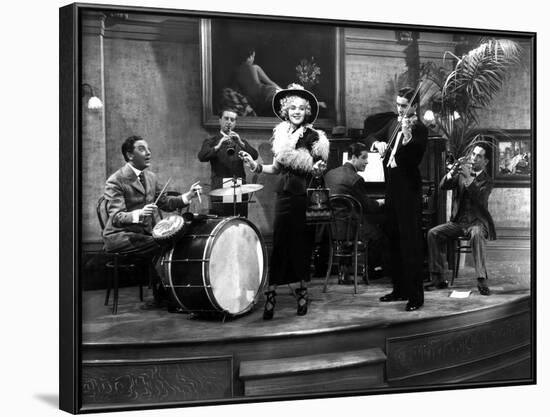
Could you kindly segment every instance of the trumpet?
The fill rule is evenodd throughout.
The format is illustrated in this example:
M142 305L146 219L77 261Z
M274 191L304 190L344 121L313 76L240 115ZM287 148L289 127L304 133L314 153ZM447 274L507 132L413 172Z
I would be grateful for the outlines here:
M470 168L472 164L469 158L470 157L465 156L457 159L454 163L449 169L448 172L450 172L452 176L456 175L463 165L464 166L470 166Z
M235 154L236 150L236 143L234 138L235 138L239 139L239 135L235 132L230 130L227 134L227 136L229 139L227 142L227 147L226 151L227 155L231 156Z

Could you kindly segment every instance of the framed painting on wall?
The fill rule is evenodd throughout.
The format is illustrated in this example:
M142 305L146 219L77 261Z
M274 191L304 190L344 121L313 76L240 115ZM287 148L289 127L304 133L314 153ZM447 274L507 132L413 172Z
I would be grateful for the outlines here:
M203 121L206 126L217 126L219 110L225 107L235 108L240 118L239 126L246 128L272 128L276 120L273 116L271 101L276 91L294 83L300 84L315 94L320 103L319 127L330 129L344 120L342 103L343 97L342 82L343 78L342 63L343 42L342 29L334 26L300 22L250 19L211 18L201 20L201 78L203 97ZM262 30L258 32L258 24L262 24Z
M529 187L531 182L533 158L531 132L528 130L507 130L504 135L495 135L496 145L497 146L494 157L493 169L495 182L496 186L509 187Z

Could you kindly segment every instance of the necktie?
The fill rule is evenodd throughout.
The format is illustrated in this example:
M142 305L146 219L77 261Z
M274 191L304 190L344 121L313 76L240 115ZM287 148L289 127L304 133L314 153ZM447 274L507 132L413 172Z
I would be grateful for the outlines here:
M146 204L147 200L147 189L146 185L145 178L143 171L139 174L139 176L138 177L144 189L144 201ZM151 218L149 217L145 217L142 221L143 225L147 226L145 227L150 227L151 223Z
M138 177L144 189L145 193L147 192L145 179L144 174L145 173L141 172Z

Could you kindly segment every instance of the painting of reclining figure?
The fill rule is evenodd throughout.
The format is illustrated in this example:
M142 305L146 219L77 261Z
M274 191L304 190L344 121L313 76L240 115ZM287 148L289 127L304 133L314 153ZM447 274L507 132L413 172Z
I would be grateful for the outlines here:
M320 102L320 119L335 119L335 76L336 28L328 26L302 23L260 22L264 30L258 31L258 20L211 19L211 29L212 101L212 111L215 116L220 108L227 106L237 108L240 117L273 117L271 105L273 96L277 90L285 88L292 83L298 83L314 93Z

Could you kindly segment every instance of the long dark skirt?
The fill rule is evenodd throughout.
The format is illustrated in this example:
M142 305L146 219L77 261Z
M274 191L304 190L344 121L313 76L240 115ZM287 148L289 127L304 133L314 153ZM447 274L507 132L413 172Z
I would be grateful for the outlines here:
M293 195L280 192L277 196L273 238L273 249L270 264L269 285L276 285L286 284L303 280L310 281L310 265L314 236L314 228L306 225L305 218L306 204L307 200L306 195Z

